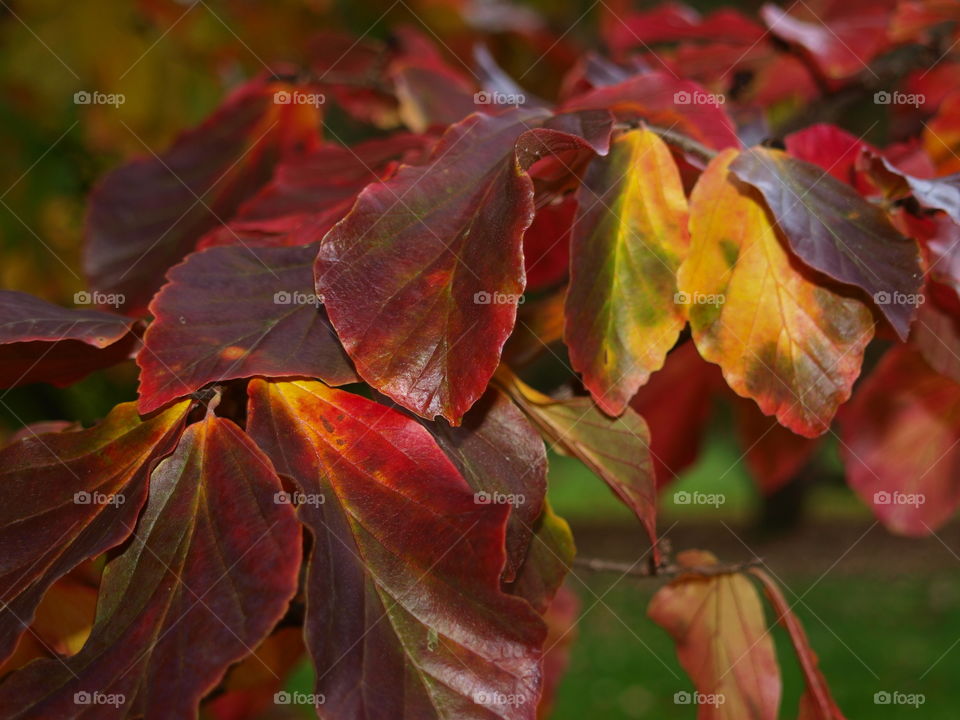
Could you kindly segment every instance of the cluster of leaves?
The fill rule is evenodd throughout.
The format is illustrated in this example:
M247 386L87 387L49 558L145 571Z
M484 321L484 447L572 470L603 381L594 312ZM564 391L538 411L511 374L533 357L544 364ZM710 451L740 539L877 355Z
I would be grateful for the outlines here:
M747 149L743 138L780 135L775 122L874 86L863 77L873 60L896 63L954 42L959 6L935 1L822 3L811 18L765 7L762 25L730 10L703 17L677 5L619 18L604 29L608 57L588 53L570 68L553 103L526 93L480 48L471 74L418 33L404 28L385 52L361 41L304 69L281 68L239 86L213 115L161 153L108 173L90 198L85 263L93 297L111 296L118 311L60 308L21 293L0 292L0 386L70 382L133 357L140 369L139 396L87 430L59 423L27 428L0 452L0 660L12 656L25 632L41 638L44 601L105 560L92 627L83 644L62 642L41 659L19 656L0 687L0 718L194 717L203 697L216 717L238 717L267 702L276 687L255 665L296 655L298 627L315 666L317 715L332 718L532 718L547 711L574 618L559 588L575 554L569 527L546 503L547 442L587 464L635 513L651 542L635 567L673 579L654 596L649 615L669 632L698 691L726 701L700 707L700 718L777 718L782 684L759 590L794 643L807 684L798 718L842 719L790 605L763 570L722 565L706 551L667 555L657 543L656 489L689 462L710 396L732 390L751 466L770 488L782 483L807 459L843 404L840 427L850 483L893 531L922 534L945 522L960 500L952 475L960 456L960 272L955 249L960 225L960 96L947 93L960 62L904 80L927 88L924 103L875 107L920 132L881 149L830 124L816 123ZM533 357L563 345L570 355L569 382L548 396L520 379ZM323 115L333 107L378 132L348 147L330 130ZM886 348L876 368L852 394L873 336ZM924 495L925 503L890 501L902 495ZM112 704L77 704L77 698L109 698Z

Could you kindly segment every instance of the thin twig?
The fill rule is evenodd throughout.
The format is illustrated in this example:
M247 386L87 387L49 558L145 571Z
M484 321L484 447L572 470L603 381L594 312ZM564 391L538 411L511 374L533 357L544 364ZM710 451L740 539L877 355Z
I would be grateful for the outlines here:
M682 575L697 575L706 577L738 573L753 567L763 566L763 561L758 558L734 563L687 567L675 565L662 566L653 570L645 565L615 561L600 558L576 557L573 564L577 567L596 572L614 572L639 578L670 578Z

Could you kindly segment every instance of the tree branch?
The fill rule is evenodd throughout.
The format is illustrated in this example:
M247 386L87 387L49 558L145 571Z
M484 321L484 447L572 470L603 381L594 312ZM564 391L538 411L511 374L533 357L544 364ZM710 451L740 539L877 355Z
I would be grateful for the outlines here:
M671 578L681 575L698 575L706 577L738 573L753 567L763 566L763 560L758 558L734 563L692 567L685 567L671 564L652 569L643 563L627 563L599 558L577 557L573 561L574 566L595 572L614 572L638 578Z

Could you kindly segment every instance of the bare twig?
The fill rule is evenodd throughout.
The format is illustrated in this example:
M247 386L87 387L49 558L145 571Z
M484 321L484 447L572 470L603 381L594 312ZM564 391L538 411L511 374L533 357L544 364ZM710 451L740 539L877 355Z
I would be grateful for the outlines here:
M751 568L761 566L764 562L758 558L735 563L688 567L671 564L652 569L645 565L615 561L599 558L577 557L574 561L574 566L596 572L614 572L639 578L670 578L682 575L697 575L705 577L738 573Z

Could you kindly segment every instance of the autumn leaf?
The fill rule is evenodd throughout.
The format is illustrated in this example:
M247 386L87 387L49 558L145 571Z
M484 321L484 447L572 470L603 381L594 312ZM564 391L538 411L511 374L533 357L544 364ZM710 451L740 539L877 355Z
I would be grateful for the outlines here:
M275 462L280 473L294 480L301 498L297 514L315 537L306 579L307 609L305 633L317 673L316 690L325 696L323 711L331 717L438 718L533 718L541 683L539 664L545 629L536 613L524 600L501 593L499 582L506 558L504 544L509 505L477 502L473 490L423 427L396 410L317 382L272 383L257 379L250 383L249 431ZM403 683L366 682L367 678L384 678L405 675Z
M0 387L15 387L35 382L48 382L64 388L96 370L113 365L132 356L139 341L132 332L133 321L121 316L97 310L63 308L27 294L13 291L0 290Z
M688 302L690 325L698 349L704 358L719 365L729 385L737 394L754 399L764 414L775 415L780 423L803 436L814 437L825 432L839 405L847 400L861 366L863 351L874 333L870 310L860 301L818 283L811 274L789 255L764 205L756 193L737 181L728 171L737 153L727 150L713 160L698 181L691 197L691 249L678 274L678 285Z
M542 511L547 483L547 459L543 441L537 431L507 396L495 387L491 387L465 417L461 427L452 427L442 419L422 422L473 490L480 501L492 503L507 503L512 508L508 520L506 541L507 561L502 580L507 583L514 579L533 539L534 527Z
M195 717L198 701L221 681L228 666L251 652L279 620L296 589L300 555L300 531L290 504L275 502L282 487L269 461L233 422L210 415L204 420L188 427L173 454L157 466L150 479L149 499L130 545L105 568L93 631L80 653L68 658L33 663L0 684L0 704L4 717L69 717L77 715L77 694L115 699L92 702L107 717L142 716L146 718ZM182 661L183 647L191 647L189 664Z
M576 552L573 536L567 521L554 513L549 503L545 501L541 515L532 526L532 538L514 581L508 584L509 592L525 599L541 614L546 613L560 590L564 580L571 568Z
M832 696L826 681L819 668L817 656L811 647L806 634L799 620L792 611L792 607L768 573L758 568L751 568L749 572L760 580L764 592L777 616L777 620L787 631L796 653L805 682L805 691L800 701L798 720L845 720L843 715Z
M753 186L760 192L793 252L808 266L838 281L863 288L900 336L905 341L916 308L923 276L916 242L900 234L883 211L863 198L852 188L812 164L792 157L780 151L759 147L743 152L727 165L742 181Z
M356 381L356 376L312 288L312 265L316 250L316 246L272 248L216 247L193 254L169 272L169 282L153 299L149 309L155 317L144 337L144 347L137 358L141 373L139 409L147 413L174 399L192 393L208 383L258 375L319 377L334 385Z
M255 79L237 89L199 126L181 135L172 147L160 154L150 154L116 169L102 179L90 198L84 266L93 289L123 295L123 311L130 314L142 313L154 292L163 284L163 273L194 249L202 234L228 221L239 205L270 179L276 163L291 152L312 148L318 143L319 112L315 105L275 101L275 93L304 92L286 83Z
M772 637L767 629L762 603L754 586L746 576L738 573L707 576L685 573L656 592L648 607L649 617L668 632L676 643L678 659L691 678L698 694L698 720L776 720L781 696L781 680ZM707 567L718 563L714 555L703 551L687 551L677 555L677 564L684 568Z
M140 420L132 403L118 405L101 423L89 429L29 435L0 450L0 485L5 489L0 509L0 545L6 549L0 558L0 660L11 652L18 636L26 629L40 600L51 584L85 560L118 544L130 535L146 495L147 477L157 459L172 449L189 405L185 401L147 420Z
M923 536L934 532L950 518L960 503L960 489L955 480L960 462L960 385L932 370L917 352L904 345L890 349L871 374L858 389L841 419L841 446L848 483L887 528L899 534Z
M635 513L644 526L653 548L652 558L658 560L656 524L656 493L654 472L650 455L650 434L644 419L629 407L620 417L609 417L588 396L556 401L525 384L504 367L498 376L499 381L511 397L550 440L569 454L577 458L608 485L613 492Z
M680 176L668 147L650 130L634 130L617 138L608 156L592 160L578 194L578 210L572 237L570 284L566 298L564 335L573 368L580 372L595 401L607 414L620 415L634 394L662 364L686 322L682 310L675 305L677 269L688 248L687 205Z
M517 305L524 290L522 235L533 219L533 186L518 155L533 158L547 152L590 147L604 137L594 138L598 124L590 123L591 136L582 140L561 129L537 127L550 118L544 110L510 109L497 116L473 115L447 130L427 164L401 167L389 181L366 187L351 212L323 239L315 267L317 289L341 340L363 379L404 407L430 420L440 415L455 425L483 392L498 363L501 350L514 325ZM608 113L604 125L609 137L610 119Z

